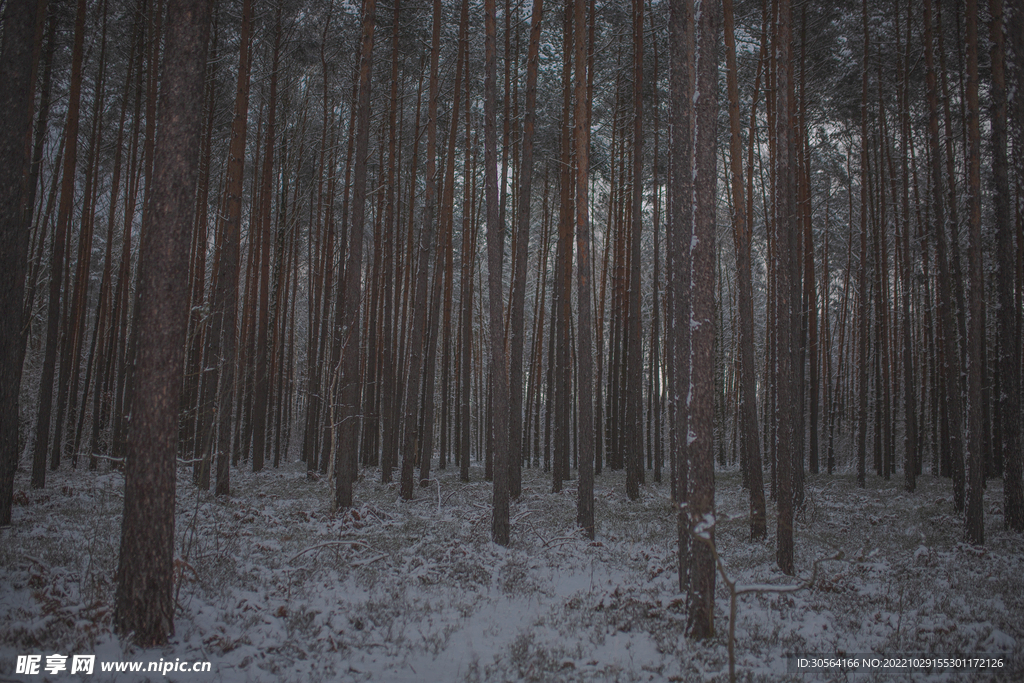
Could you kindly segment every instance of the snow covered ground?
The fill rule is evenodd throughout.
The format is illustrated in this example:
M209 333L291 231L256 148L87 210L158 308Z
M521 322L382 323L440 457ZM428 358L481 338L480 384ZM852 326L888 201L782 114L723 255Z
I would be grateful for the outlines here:
M233 471L233 499L220 500L191 486L190 469L179 470L176 562L178 608L174 637L165 649L141 650L112 633L111 618L124 482L119 472L56 471L43 491L30 490L25 471L17 477L14 525L0 532L0 680L145 680L146 674L101 674L15 675L17 655L94 654L98 661L210 661L211 674L148 674L151 680L252 681L727 681L728 594L719 579L716 606L717 639L697 644L684 638L685 612L677 589L676 530L667 484L647 484L637 503L626 500L624 473L607 471L596 479L597 541L589 542L575 530L575 482L553 495L547 473L524 469L524 495L512 505L512 545L506 549L490 543L490 486L474 466L472 483L463 485L450 467L407 503L399 500L397 485L380 485L378 470L367 470L355 488L357 509L335 515L327 481L309 481L300 462L256 474ZM806 511L795 527L799 578L809 578L812 560L844 551L844 560L822 563L814 588L793 593L748 595L739 600L736 649L738 679L758 681L873 680L1024 680L1024 537L1002 531L1002 483L991 481L986 492L986 547L962 544L962 524L953 513L949 481L923 476L915 495L902 492L900 476L886 483L871 476L868 489L857 489L853 475L809 477ZM890 675L788 674L788 652L817 654L982 653L1010 655L1002 671ZM736 472L720 472L717 479L718 548L732 578L743 584L790 584L774 564L774 512L769 508L769 543L748 542L747 499Z

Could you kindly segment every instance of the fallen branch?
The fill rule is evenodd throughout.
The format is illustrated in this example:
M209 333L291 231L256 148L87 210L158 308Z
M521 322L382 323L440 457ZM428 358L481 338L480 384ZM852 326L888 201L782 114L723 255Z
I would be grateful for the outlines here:
M312 552L331 547L344 546L360 546L367 549L372 550L370 546L360 541L353 541L342 540L338 541L329 541L306 548L290 558L287 562L290 564L303 555Z
M819 558L812 563L812 572L810 578L805 582L797 584L784 586L765 584L738 585L728 577L724 563L719 554L715 543L710 537L709 529L715 525L713 521L710 526L701 524L699 530L695 530L692 525L687 527L689 534L695 539L705 544L710 548L718 570L730 594L730 605L728 643L729 669L730 682L735 683L735 627L738 596L750 593L789 593L810 588L814 585L819 566L822 562L833 561L841 561L845 554L841 551L830 557Z

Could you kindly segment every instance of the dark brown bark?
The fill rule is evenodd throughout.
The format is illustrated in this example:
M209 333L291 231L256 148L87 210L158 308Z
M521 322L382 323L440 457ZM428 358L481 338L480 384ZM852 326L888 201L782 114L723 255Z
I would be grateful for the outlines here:
M473 340L472 329L473 311L472 307L473 291L473 269L476 259L476 228L472 208L473 189L475 184L475 175L470 134L471 130L470 103L470 79L466 78L464 163L463 170L464 182L461 261L460 292L459 353L459 387L457 405L456 433L458 439L457 452L460 468L460 480L468 483L471 451L471 403ZM469 47L468 34L465 29L468 22L468 0L463 0L460 21L460 47L464 56L464 62L468 65Z
M1014 154L1017 182L1017 249L1013 248L1014 234L1010 205L1009 172L1006 151L1007 139L1014 134L1015 150L1024 140L1024 4L1021 0L1011 0L1007 5L1005 19L1005 43L1001 42L999 21L993 21L993 65L992 122L994 199L996 212L998 318L997 322L1000 354L999 369L1002 389L999 408L1003 430L1004 527L1024 532L1024 485L1022 481L1020 406L1021 367L1019 363L1021 343L1020 316L1020 300L1016 299L1014 255L1024 249L1024 239L1021 232L1020 190L1024 182L1024 155ZM1000 15L1001 2L994 0L990 3L994 19ZM1001 100L1008 91L1013 93L1013 101ZM1014 130L1007 130L1009 121L1015 122ZM1004 57L1005 67L1000 63Z
M969 309L970 315L967 339L967 403L966 503L965 535L967 542L980 545L984 543L984 511L983 507L984 457L983 385L985 332L983 307L984 291L981 226L981 183L980 172L981 152L978 65L978 11L977 0L966 0L967 81L968 187L968 231Z
M400 496L407 500L413 497L415 465L421 457L429 457L429 453L423 451L417 425L424 358L427 328L429 271L436 221L437 167L436 160L438 75L441 11L440 0L434 0L429 95L428 99L426 189L415 257L415 280L412 295L412 322L409 332L408 372L405 377L405 413ZM428 387L431 395L429 401L433 399L433 387Z
M756 372L754 348L754 320L751 257L752 230L748 217L744 196L738 84L732 0L724 0L723 3L730 127L730 154L733 200L733 232L736 257L737 313L737 329L740 366L738 419L739 423L741 458L750 492L751 539L756 540L766 536L766 515L757 417Z
M221 254L215 265L216 280L212 310L212 321L204 366L212 387L218 387L216 411L218 433L214 447L213 420L205 426L210 431L201 447L202 457L213 460L214 448L216 453L216 495L227 496L230 492L230 446L231 408L235 391L236 335L242 186L249 102L251 65L250 44L252 13L252 0L245 0L243 4L240 40L239 66L225 185L224 212L218 226L221 242Z
M800 406L797 363L799 358L800 304L801 298L799 252L799 231L796 223L795 144L793 133L794 110L791 85L792 12L789 0L779 0L775 53L776 105L775 136L776 151L775 182L775 212L777 243L776 257L777 355L777 453L778 493L777 560L780 568L785 574L794 575L793 520L795 459L803 456L795 450L800 441L795 432Z
M203 78L211 3L204 0L170 0L160 102L160 137L155 150L153 186L148 214L151 223L140 246L140 289L138 366L136 378L146 390L136 392L132 406L133 418L129 436L123 524L118 568L114 622L117 630L144 648L163 644L174 629L173 573L175 473L178 427L177 412L182 376L187 323L188 269L202 112Z
M717 43L720 18L717 3L703 4L696 23L694 122L694 225L691 245L690 390L687 400L687 437L689 466L687 511L690 534L715 543L714 415L715 411L715 290L717 157L718 81ZM709 545L695 540L691 545L691 576L688 598L688 629L690 637L704 639L714 637L715 560Z
M577 522L588 538L594 539L594 430L592 390L593 384L592 307L589 205L589 154L590 136L588 98L586 83L586 62L585 11L584 0L574 0L575 42L575 148L576 154L575 201L576 263L578 309L578 370L577 393L579 428L577 433L579 454L579 478L577 512ZM639 451L634 454L639 465ZM640 17L642 31L642 11Z
M510 393L510 496L516 499L520 497L522 485L522 462L526 454L526 431L524 427L523 408L525 325L524 327L527 260L530 238L534 135L536 111L538 69L543 7L543 0L534 0L531 15L530 41L528 46L525 115L523 123L522 156L519 173L516 243L514 253L514 276L510 309L510 367L509 371Z
M869 343L868 336L868 306L867 272L868 195L867 179L870 173L868 162L868 75L869 41L867 0L862 2L862 15L864 50L861 68L862 88L861 105L860 206L860 262L858 272L858 355L857 462L858 484L862 488L866 486L867 396L868 390Z
M679 591L688 593L691 579L689 521L684 505L688 500L687 410L684 402L690 387L690 299L690 246L693 226L692 199L692 143L691 105L693 88L693 3L689 0L677 0L670 5L669 25L671 64L671 125L669 214L666 235L668 310L667 322L669 370L669 415L673 485L673 501L677 506L677 525L679 552Z
M625 392L626 409L624 436L625 440L626 492L631 501L639 498L639 486L643 478L642 462L643 444L642 415L642 319L640 286L643 186L643 38L644 34L643 15L643 0L633 0L633 70L632 185L629 256L628 333Z
M252 468L257 472L263 469L268 439L268 418L270 383L270 297L271 279L270 275L272 216L272 205L274 178L277 95L282 33L281 25L282 5L278 4L276 14L266 130L265 137L259 212L260 231L259 236L258 309L253 407Z
M0 229L0 319L3 331L0 344L0 527L11 525L14 477L19 453L19 396L22 366L23 297L29 242L29 225L24 216L32 209L28 202L29 140L31 132L33 96L32 71L34 37L38 18L45 15L47 3L31 0L8 0L3 13L3 42L0 51L0 109L5 112L5 124L0 130Z
M959 364L960 355L957 349L957 327L954 321L952 284L947 247L943 194L942 157L939 137L938 114L938 96L932 44L931 0L924 1L926 85L929 113L929 138L931 149L931 168L933 196L933 229L935 238L938 285L937 301L942 373L946 400L941 403L945 416L942 421L944 449L948 454L953 477L954 508L960 513L964 508L964 446Z
M910 65L910 5L908 2L906 51L898 65L900 96L900 122L902 154L902 214L900 250L900 275L902 282L901 308L902 318L905 426L904 488L911 493L916 489L916 477L919 460L916 365L913 337L914 322L911 317L911 300L913 296L913 275L911 260L909 187L910 179L908 163L910 130L909 97L909 85L907 77ZM897 22L900 13L897 9Z
M499 204L497 170L496 91L496 29L495 0L485 0L485 91L484 104L485 158L484 171L488 256L488 307L490 370L492 404L490 413L494 450L492 541L506 547L510 542L508 468L509 453L508 432L508 380L503 328L502 278L504 242L504 226L499 223Z
M33 455L32 476L32 488L42 488L45 484L46 455L50 444L51 413L53 406L53 388L55 377L61 316L62 282L64 277L67 245L74 200L80 111L85 27L87 4L85 0L80 0L77 4L65 133L66 137L63 161L61 194L51 260L47 321L46 348L41 379ZM59 432L53 437L56 442L61 441Z
M552 455L552 487L554 492L561 492L562 482L569 478L572 387L570 351L571 343L569 332L571 312L572 244L573 236L572 137L571 110L572 100L573 20L573 5L566 3L564 11L562 86L563 99L562 104L560 147L561 161L560 175L559 229L555 275L556 302L555 309L558 342L555 348L554 390L555 412L554 444Z
M376 0L364 0L360 58L359 65L356 122L354 132L354 161L351 223L348 229L347 258L344 274L344 304L339 327L344 350L340 378L340 403L337 415L339 436L336 456L336 482L334 505L335 509L345 509L352 506L352 478L350 470L359 450L360 412L360 320L363 237L365 219L367 160L370 119L370 96Z

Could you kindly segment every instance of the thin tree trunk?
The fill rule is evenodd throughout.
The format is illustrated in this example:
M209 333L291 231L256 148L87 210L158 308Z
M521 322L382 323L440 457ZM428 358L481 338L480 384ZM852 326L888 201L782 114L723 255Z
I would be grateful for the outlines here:
M723 0L730 126L730 152L733 200L733 232L736 256L737 313L739 317L737 327L740 362L739 411L741 454L750 491L750 531L752 541L766 536L766 517L757 416L756 371L754 348L754 321L751 258L752 230L744 198L738 83L732 0ZM755 145L752 138L749 145Z
M70 224L74 201L84 48L84 39L87 5L86 0L78 0L73 41L70 83L69 87L60 201L51 261L47 320L46 347L41 376L34 445L31 483L32 488L42 488L45 484L46 457L50 442L50 427L61 315L61 287L66 264L66 251L69 240ZM55 442L60 442L59 430L54 437ZM14 187L21 187L19 180Z
M351 224L348 229L347 259L344 275L345 280L344 309L341 313L341 333L344 347L340 381L339 432L336 471L334 508L346 509L352 506L352 461L359 451L360 407L359 363L360 359L360 319L363 237L365 217L367 162L371 109L370 96L376 0L364 0L360 59L359 64L356 124L354 132L354 162Z
M625 453L627 474L626 483L627 497L633 500L639 499L639 486L643 478L642 380L643 374L642 356L641 263L641 252L643 189L643 37L644 33L643 16L643 0L633 0L633 52L634 62L633 85L633 136L632 161L633 165L631 210L629 295L628 306L628 332L629 338L626 363L627 380L626 387Z
M509 480L510 496L518 500L522 487L522 464L526 441L523 414L523 405L525 326L524 327L527 260L530 236L534 130L536 112L539 48L542 28L543 0L534 0L531 15L531 27L527 61L526 106L523 124L522 157L519 174L516 244L514 252L514 278L510 308L510 367L509 371L510 393L510 447Z
M981 215L981 183L980 174L981 146L979 121L978 40L978 13L977 0L966 0L967 64L967 103L968 155L969 299L970 320L967 339L968 427L966 463L966 513L965 536L969 543L980 545L984 543L984 519L983 498L984 476L984 442L983 395L985 329L984 324L984 286L982 258Z
M1007 153L1008 123L1007 90L1014 92L1014 114L1018 136L1014 143L1023 142L1021 117L1024 113L1024 79L1020 73L1024 68L1024 19L1024 2L1014 0L1009 3L1005 37L1003 31L1002 0L989 0L993 20L990 26L992 42L992 72L993 84L991 102L994 200L997 248L997 267L996 282L998 301L997 328L1000 354L998 364L1001 387L999 410L1001 420L1004 491L1004 527L1024 532L1024 491L1022 487L1021 463L1020 388L1021 375L1020 356L1020 331L1017 325L1019 306L1015 301L1014 229L1012 216ZM1017 153L1017 183L1024 183L1024 165Z
M800 328L800 265L796 258L799 251L799 232L796 225L795 186L795 161L793 131L793 107L790 77L792 34L791 26L792 12L789 0L779 0L776 45L776 193L775 200L777 247L776 254L777 350L777 394L778 494L777 559L780 570L789 575L795 574L793 543L793 482L796 458L803 456L794 449L800 442L795 431L800 411L797 361L800 357L797 339Z
M576 167L575 188L576 195L575 210L577 263L578 331L578 352L579 374L577 384L578 418L579 478L577 512L577 522L588 538L594 539L594 451L592 317L590 246L589 197L588 193L590 128L586 79L586 64L585 11L584 0L574 0L575 38L575 135ZM640 452L634 454L639 465ZM642 10L639 19L642 32Z
M671 448L671 465L673 473L673 501L677 506L676 516L679 553L679 590L688 594L691 581L689 519L682 504L688 501L688 448L687 411L684 401L690 389L690 247L693 225L692 144L691 106L693 87L693 5L691 0L675 0L670 6L669 30L670 36L671 71L670 76L672 106L671 129L669 219L666 234L666 250L669 306L670 313L667 317L670 397L669 408Z
M510 541L508 468L509 462L508 380L503 330L502 273L504 237L504 226L499 223L499 204L497 170L496 91L496 29L495 0L485 0L485 126L485 180L488 263L490 369L492 405L490 412L495 453L494 460L492 541L506 547Z
M440 42L441 0L434 0L430 77L428 102L426 188L416 256L415 288L412 294L412 322L409 332L409 368L406 378L404 434L400 493L403 499L409 500L413 497L415 465L421 457L430 457L422 448L423 444L418 437L417 421L425 348L425 334L427 330L429 268L436 222L437 166L436 160L438 76Z
M261 204L260 208L259 283L258 324L257 322L253 418L253 472L259 472L264 466L268 432L268 402L271 383L269 354L270 298L271 279L270 273L273 179L278 77L281 46L281 23L282 5L278 4L275 23L266 137L262 174Z

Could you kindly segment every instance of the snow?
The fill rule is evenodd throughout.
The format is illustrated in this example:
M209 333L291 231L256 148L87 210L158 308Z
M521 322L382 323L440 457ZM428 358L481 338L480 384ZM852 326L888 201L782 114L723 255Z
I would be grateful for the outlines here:
M592 543L575 528L575 481L554 495L547 472L525 468L523 497L512 505L512 545L506 549L489 542L491 486L474 464L468 485L450 467L404 503L395 484L381 485L378 470L365 470L355 488L356 509L339 514L331 511L330 482L308 480L302 463L289 462L277 470L232 472L233 499L223 501L192 487L189 467L179 469L176 545L177 605L175 633L166 647L142 650L112 631L112 609L123 498L120 473L54 471L45 490L30 490L27 471L18 472L13 527L0 531L0 677L43 681L41 676L13 677L15 657L26 654L95 654L98 661L211 661L213 673L159 676L167 681L728 681L728 591L717 580L716 637L701 643L685 638L686 599L677 592L676 512L666 483L645 485L640 502L627 501L624 472L603 472L595 484L597 535ZM736 656L740 681L810 681L811 677L787 674L787 653L1004 653L1015 668L996 673L952 672L910 680L1002 680L1022 670L1024 539L1004 530L999 511L988 514L984 549L962 543L962 526L951 508L948 481L921 476L917 494L903 492L898 481L869 480L869 489L857 489L853 473L807 476L807 508L795 521L797 577L783 576L774 563L774 542L749 542L747 495L735 470L717 472L715 512L702 518L701 528L714 528L717 546L730 578L740 586L788 586L808 580L813 560L844 552L844 560L821 563L813 588L789 593L749 593L738 597ZM54 680L140 680L128 674L58 677ZM1002 500L1001 482L993 480L984 493L990 505ZM895 680L858 673L855 680ZM768 539L776 538L770 505Z

